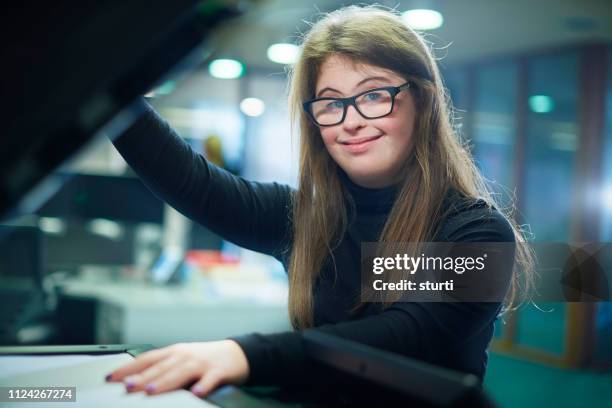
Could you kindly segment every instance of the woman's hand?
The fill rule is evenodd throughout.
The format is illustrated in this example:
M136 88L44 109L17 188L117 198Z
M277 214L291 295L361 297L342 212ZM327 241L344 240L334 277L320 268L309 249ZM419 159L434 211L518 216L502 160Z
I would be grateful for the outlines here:
M231 340L209 342L181 343L143 353L132 362L117 369L106 377L107 381L124 383L128 392L145 391L149 396L181 388L194 382L191 391L198 396L205 396L222 384L233 384L238 385L245 382L249 374L248 362L244 353L238 344Z

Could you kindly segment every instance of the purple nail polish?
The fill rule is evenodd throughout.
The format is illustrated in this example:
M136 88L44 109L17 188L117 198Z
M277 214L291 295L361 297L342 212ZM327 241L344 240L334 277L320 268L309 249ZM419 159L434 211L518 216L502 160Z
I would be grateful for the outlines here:
M146 391L150 393L155 391L155 387L156 388L154 384L147 384L145 388Z
M134 388L135 384L134 382L130 380L131 381L127 381L126 384L127 389L130 390L133 388Z
M105 381L110 381L112 377L112 374L108 374L107 376L106 374Z
M194 394L199 395L203 393L204 391L204 387L202 385L198 384L199 385L194 386L191 390Z

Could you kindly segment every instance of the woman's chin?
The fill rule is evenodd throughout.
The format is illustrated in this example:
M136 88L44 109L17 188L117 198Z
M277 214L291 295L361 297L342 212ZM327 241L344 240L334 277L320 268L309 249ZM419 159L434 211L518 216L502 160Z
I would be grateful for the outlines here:
M345 169L344 170L352 181L359 186L367 188L383 188L393 184L394 178L390 176L385 172L378 169Z

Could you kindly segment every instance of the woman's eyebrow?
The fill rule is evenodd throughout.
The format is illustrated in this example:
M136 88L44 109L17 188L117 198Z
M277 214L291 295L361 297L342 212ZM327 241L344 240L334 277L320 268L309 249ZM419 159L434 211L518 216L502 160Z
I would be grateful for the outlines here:
M369 77L362 80L353 88L357 88L365 83L366 83L370 81L382 81L390 84L390 80L388 78L380 76L375 76L373 77ZM316 97L318 97L323 93L327 91L330 91L335 92L341 94L341 92L333 88L329 87L325 87L316 94Z

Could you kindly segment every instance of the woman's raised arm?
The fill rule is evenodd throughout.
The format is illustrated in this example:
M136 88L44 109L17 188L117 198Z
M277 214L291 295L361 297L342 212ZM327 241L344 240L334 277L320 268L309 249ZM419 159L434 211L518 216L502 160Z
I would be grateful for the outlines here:
M186 216L214 231L225 239L243 247L278 257L285 248L290 237L291 187L275 183L263 183L248 181L208 162L203 156L196 152L143 100L145 112L125 133L113 142L118 151L155 195L168 203Z

